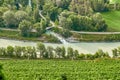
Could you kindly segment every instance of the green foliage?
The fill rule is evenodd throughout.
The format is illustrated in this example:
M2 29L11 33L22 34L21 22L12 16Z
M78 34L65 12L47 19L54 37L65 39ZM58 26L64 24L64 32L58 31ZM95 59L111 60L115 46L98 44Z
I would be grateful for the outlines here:
M18 46L15 46L14 50L15 54L15 56L16 58L20 58L22 53L22 47Z
M8 46L6 49L7 56L9 57L13 57L14 55L13 51L14 53L14 48L12 46Z
M49 58L52 59L54 57L53 52L54 49L52 48L54 47L48 46L46 50L47 50L47 54L45 58Z
M97 59L97 60L90 61L92 60L85 61L81 61L75 60L76 61L62 60L5 60L7 61L0 60L0 63L4 65L2 70L6 78L6 79L11 80L22 80L20 79L27 80L41 79L48 80L97 80L95 79L101 80L105 80L103 79L110 80L119 80L120 78L119 74L120 70L120 60L104 59L101 60Z
M120 56L120 47L116 48L112 50L113 54L113 58L119 58Z
M36 36L40 36L44 31L42 28L40 23L35 23L33 26L36 31Z
M24 20L21 22L20 21L19 28L20 30L20 34L23 36L25 36L29 37L30 35L30 31L31 33L32 27L31 22Z
M56 0L55 5L56 3L57 7L59 7L63 9L68 9L71 1L73 0Z
M107 25L103 18L102 18L101 14L97 13L91 16L92 17L87 16L83 16L77 15L73 13L66 11L65 11L61 13L59 18L59 22L60 26L64 27L63 28L71 30L71 29L77 31L106 31L107 29Z
M39 53L41 59L42 58L43 58L44 53L45 55L46 50L45 45L42 43L38 43L37 46L37 50L38 50L40 54Z
M56 21L54 20L58 19L58 15L61 11L61 9L57 7L56 7L51 3L47 3L43 6L43 10L45 14L49 16L52 21Z
M5 27L5 23L3 18L1 16L0 18L0 27Z
M10 11L6 11L3 15L3 18L5 22L7 27L12 28L16 26L16 20L14 14L15 16L14 12L9 10Z
M33 15L35 22L40 22L39 9L37 7L34 11L34 15Z
M1 63L0 65L0 80L5 80L5 78L2 72L2 68L3 70Z
M4 2L4 0L0 0L0 7Z
M27 20L28 18L28 14L24 11L18 11L15 13L15 17L17 26L21 23L19 22L22 22L22 20Z
M69 48L68 46L67 53L68 58L73 59L74 53L73 54L73 50L70 46Z

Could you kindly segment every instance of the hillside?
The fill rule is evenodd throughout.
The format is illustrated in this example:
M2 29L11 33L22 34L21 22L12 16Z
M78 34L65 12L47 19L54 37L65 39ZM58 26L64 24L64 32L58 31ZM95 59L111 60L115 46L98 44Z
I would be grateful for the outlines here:
M108 31L120 31L120 11L112 11L108 12L102 13L102 15L106 21L106 22L108 25Z

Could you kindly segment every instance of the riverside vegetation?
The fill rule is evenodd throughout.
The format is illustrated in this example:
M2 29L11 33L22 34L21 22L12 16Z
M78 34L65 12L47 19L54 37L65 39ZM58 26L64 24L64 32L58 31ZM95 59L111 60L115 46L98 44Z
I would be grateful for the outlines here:
M73 48L69 47L67 49L64 47L58 47L54 48L50 46L46 47L43 43L38 43L36 47L33 47L29 46L25 47L15 46L16 47L9 46L6 48L0 48L0 57L4 59L4 58L13 59L61 59L65 60L63 59L74 60L93 60L99 58L119 58L120 54L120 47L116 48L112 50L113 53L111 57L108 53L101 50L99 50L94 54L84 54L77 51L78 50L73 50Z

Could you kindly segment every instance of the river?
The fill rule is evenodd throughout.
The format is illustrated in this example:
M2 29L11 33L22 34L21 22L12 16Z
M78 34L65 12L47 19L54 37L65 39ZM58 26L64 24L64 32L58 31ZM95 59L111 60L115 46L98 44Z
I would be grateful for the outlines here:
M80 42L78 43L69 43L63 44L49 43L44 43L46 47L47 46L51 46L55 48L55 47L59 46L63 46L67 48L68 47L72 47L74 49L78 50L80 54L81 53L86 53L84 54L89 53L94 54L98 49L102 49L103 51L108 52L111 56L112 54L112 49L116 48L120 46L120 42ZM15 40L4 39L0 39L0 47L6 47L10 45L11 46L36 46L37 42L31 42L27 41L27 42Z

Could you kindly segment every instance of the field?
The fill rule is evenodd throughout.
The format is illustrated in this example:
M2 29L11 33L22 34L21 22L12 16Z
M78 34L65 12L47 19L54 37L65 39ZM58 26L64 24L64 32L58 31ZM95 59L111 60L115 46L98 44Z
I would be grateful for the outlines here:
M120 11L109 11L111 12L106 12L102 13L102 15L107 23L108 25L108 31L120 31Z
M3 72L6 77L7 80L116 80L120 79L120 60L105 60L87 61L77 61L59 60L0 60L0 62L3 66Z

